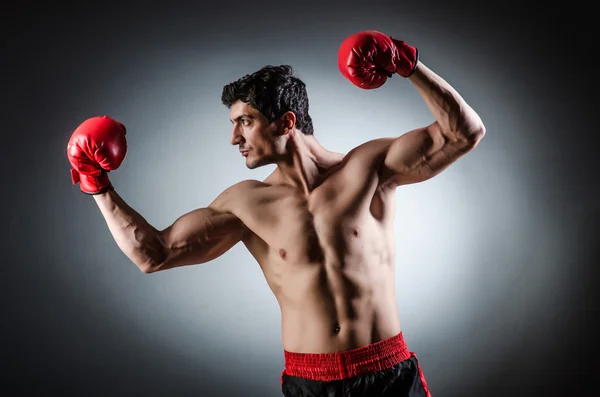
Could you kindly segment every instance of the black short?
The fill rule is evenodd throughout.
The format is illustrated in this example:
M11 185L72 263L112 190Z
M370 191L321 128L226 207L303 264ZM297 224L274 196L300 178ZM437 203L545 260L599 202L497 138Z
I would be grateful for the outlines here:
M285 352L286 358L286 368L280 378L282 390L284 397L431 397L427 384L416 355L408 350L401 333L396 336L361 348L332 354L302 354Z
M376 397L429 397L422 380L417 357L413 356L388 369L346 379L330 381L318 381L282 374L282 389L284 397Z

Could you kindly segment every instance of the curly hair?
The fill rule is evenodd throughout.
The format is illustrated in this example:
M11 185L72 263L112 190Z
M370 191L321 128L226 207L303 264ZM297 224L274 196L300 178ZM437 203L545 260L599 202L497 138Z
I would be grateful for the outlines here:
M262 113L270 123L274 121L288 111L292 111L296 117L296 127L306 135L314 135L312 119L309 114L309 103L305 83L293 75L293 68L288 65L275 66L267 65L255 72L244 76L239 79L224 86L221 99L223 104L229 108L239 100L250 105Z

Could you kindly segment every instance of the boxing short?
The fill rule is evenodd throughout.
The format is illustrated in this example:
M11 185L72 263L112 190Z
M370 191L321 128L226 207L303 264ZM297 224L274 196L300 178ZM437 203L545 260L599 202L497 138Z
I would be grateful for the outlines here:
M313 397L322 396L333 397L337 396L352 397L431 397L427 384L416 355L408 350L401 331L398 335L374 343L366 346L341 352L320 354L284 352L285 368L281 375L282 392L285 397Z

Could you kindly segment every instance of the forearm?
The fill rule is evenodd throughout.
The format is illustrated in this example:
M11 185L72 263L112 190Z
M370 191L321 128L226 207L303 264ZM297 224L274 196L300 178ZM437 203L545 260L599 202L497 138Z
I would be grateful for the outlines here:
M133 209L112 189L107 192L93 196L117 244L124 254L144 272L148 272L154 267L163 262L166 255L164 242L162 240L160 232L151 225L138 213Z
M447 139L454 140L463 138L472 139L479 139L485 132L485 128L479 116L452 86L441 77L419 61L418 65L415 71L409 78L420 94L440 127L441 132L445 135Z

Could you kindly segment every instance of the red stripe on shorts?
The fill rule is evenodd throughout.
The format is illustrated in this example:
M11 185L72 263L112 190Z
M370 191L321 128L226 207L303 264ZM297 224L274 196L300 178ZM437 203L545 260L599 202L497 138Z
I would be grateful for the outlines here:
M284 350L285 368L282 374L320 381L326 381L339 380L387 369L411 357L401 331L398 335L361 347L341 352L331 353L292 353Z

